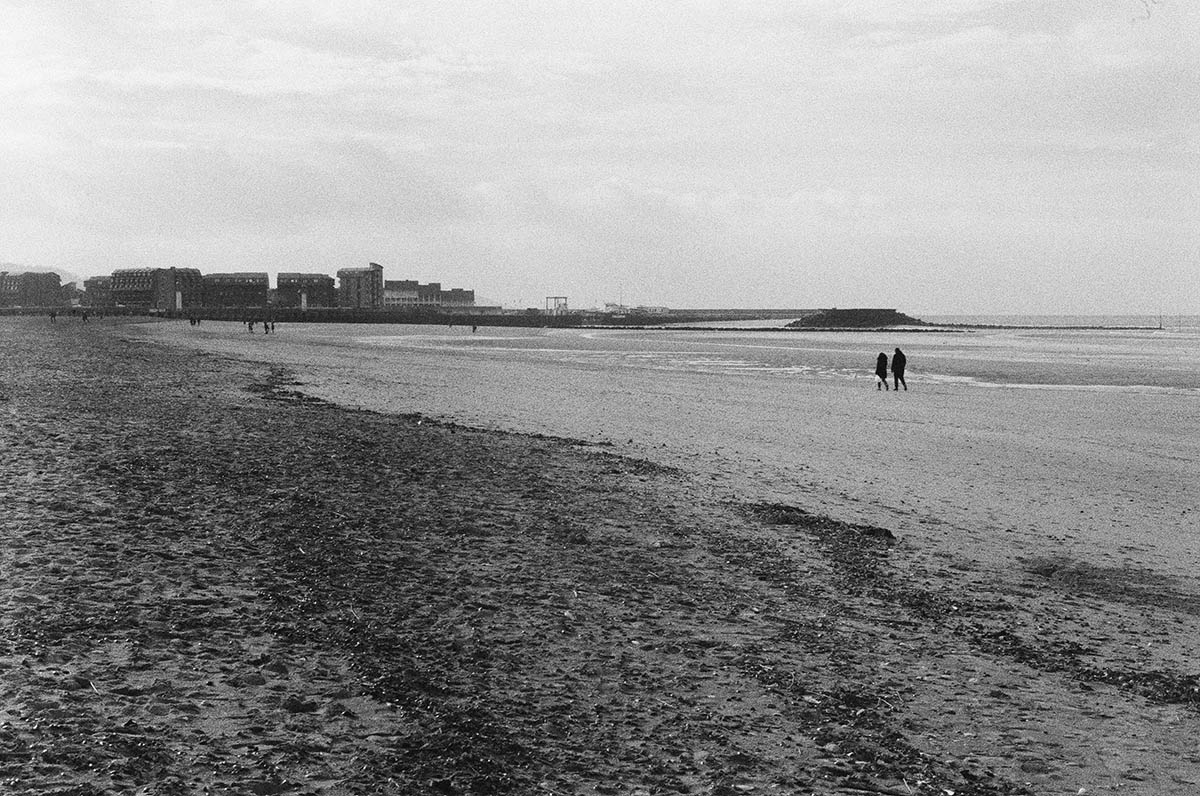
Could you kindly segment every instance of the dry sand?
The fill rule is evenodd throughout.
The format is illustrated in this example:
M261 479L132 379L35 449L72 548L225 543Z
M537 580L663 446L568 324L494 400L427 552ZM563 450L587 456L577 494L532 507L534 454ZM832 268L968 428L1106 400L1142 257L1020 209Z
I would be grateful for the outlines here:
M880 528L836 523L788 505L743 503L685 473L568 440L473 430L423 419L341 409L294 393L288 371L136 342L112 326L0 318L0 600L0 792L54 794L644 793L1192 794L1200 792L1200 684L1194 664L1200 596L1170 577L1138 566L1097 567L1048 549L1016 569L990 569Z

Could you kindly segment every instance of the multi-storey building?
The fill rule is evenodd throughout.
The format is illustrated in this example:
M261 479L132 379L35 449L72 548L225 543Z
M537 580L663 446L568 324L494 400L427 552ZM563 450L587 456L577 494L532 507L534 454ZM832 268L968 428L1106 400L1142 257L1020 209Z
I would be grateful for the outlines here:
M157 309L176 310L203 307L203 278L199 269L170 267L158 269L155 300Z
M389 308L399 308L423 306L436 306L440 285L421 285L415 280L387 280L384 286L384 305Z
M83 300L85 305L96 308L107 308L112 306L112 276L97 276L84 280L84 296Z
M18 299L19 295L19 282L17 275L6 272L0 272L0 306L15 306L19 303Z
M33 273L27 272L19 275L21 298L23 306L58 306L62 304L62 289L60 276L56 273Z
M11 274L0 271L0 306L45 307L54 307L62 305L61 280L58 274L51 272L27 272Z
M384 305L388 308L453 308L474 306L474 291L459 289L443 290L440 283L421 284L415 280L389 280L384 283Z
M337 295L334 278L324 274L302 273L281 273L277 275L276 305L282 307L297 307L304 309L311 307L333 307L337 305Z
M71 282L61 286L59 293L59 304L66 306L81 306L84 293L79 287L76 282Z
M110 289L114 305L136 309L162 311L174 311L201 306L203 297L203 278L197 268L159 268L119 269L112 273Z
M341 269L337 272L338 284L338 306L345 308L368 309L381 309L384 305L384 290L383 269L381 265L371 262L367 268L359 269Z
M458 288L454 288L449 290L441 291L440 296L441 306L454 308L461 307L475 307L475 298L474 291Z
M137 309L150 309L155 301L156 269L148 268L138 268L136 269L119 269L114 271L110 278L110 296L115 305Z
M239 272L207 274L203 276L204 294L204 307L266 307L268 302L269 276L265 273Z
M135 269L116 269L110 277L110 297L117 306L142 309L148 309L153 305L155 293L156 269L148 268L139 268Z
M367 268L338 269L336 286L334 278L325 274L284 272L278 274L276 290L270 290L269 274L253 272L202 274L195 268L148 268L116 270L110 275L85 279L83 302L92 307L125 307L136 310L171 311L201 307L226 308L275 306L280 308L417 309L421 308L481 311L489 308L476 307L474 291L457 288L443 290L441 283L422 284L415 280L383 280L383 266L371 262ZM21 289L16 277L0 273L0 305L11 295L13 304Z

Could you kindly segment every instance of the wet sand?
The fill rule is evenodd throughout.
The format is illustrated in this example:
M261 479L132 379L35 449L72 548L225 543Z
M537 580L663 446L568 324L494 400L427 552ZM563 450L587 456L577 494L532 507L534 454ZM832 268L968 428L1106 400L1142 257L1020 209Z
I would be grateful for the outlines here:
M685 470L743 501L793 503L846 521L887 526L924 545L998 570L1050 549L1099 567L1145 566L1183 580L1200 592L1200 402L1196 390L1102 386L1109 380L1132 377L1177 382L1175 371L1193 360L1174 339L1154 357L1135 355L1148 341L1051 335L1025 343L1002 335L926 335L910 342L893 334L813 336L662 332L453 329L423 326L286 325L275 335L250 335L235 324L207 324L198 330L176 322L137 327L151 339L289 368L305 392L341 405L394 413L419 412L465 424L605 442L615 451ZM869 368L851 369L863 351L889 350L893 342L909 348L913 391L899 395L874 391ZM981 387L939 374L1003 370L1005 380L1054 378L1069 350L1071 372L1089 363L1093 382L1081 387Z
M1200 789L1200 684L1195 669L1200 598L1190 584L1135 559L1102 567L1049 543L1013 567L992 567L885 523L848 525L778 501L748 501L697 475L573 440L477 430L424 418L339 408L297 392L289 367L231 360L145 341L116 324L47 324L41 319L0 319L0 462L0 791L19 793L355 793L652 793L1191 794Z

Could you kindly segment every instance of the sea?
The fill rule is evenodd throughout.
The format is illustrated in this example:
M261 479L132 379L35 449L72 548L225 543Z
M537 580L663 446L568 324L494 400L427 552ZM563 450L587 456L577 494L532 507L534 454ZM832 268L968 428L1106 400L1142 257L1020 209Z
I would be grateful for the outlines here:
M1165 314L1088 315L1003 314L999 315L919 315L922 320L935 324L967 324L987 326L1075 327L1140 328L1186 328L1195 329L1200 328L1200 315Z

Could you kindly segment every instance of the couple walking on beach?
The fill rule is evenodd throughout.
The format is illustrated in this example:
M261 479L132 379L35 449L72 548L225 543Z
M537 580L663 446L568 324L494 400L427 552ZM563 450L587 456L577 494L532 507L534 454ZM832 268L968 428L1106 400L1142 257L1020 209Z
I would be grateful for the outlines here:
M897 347L892 358L891 367L895 390L899 391L901 384L906 392L907 386L904 377L904 373L906 365L906 358L903 352ZM877 390L888 390L888 356L882 352L877 357L875 373L877 386Z

